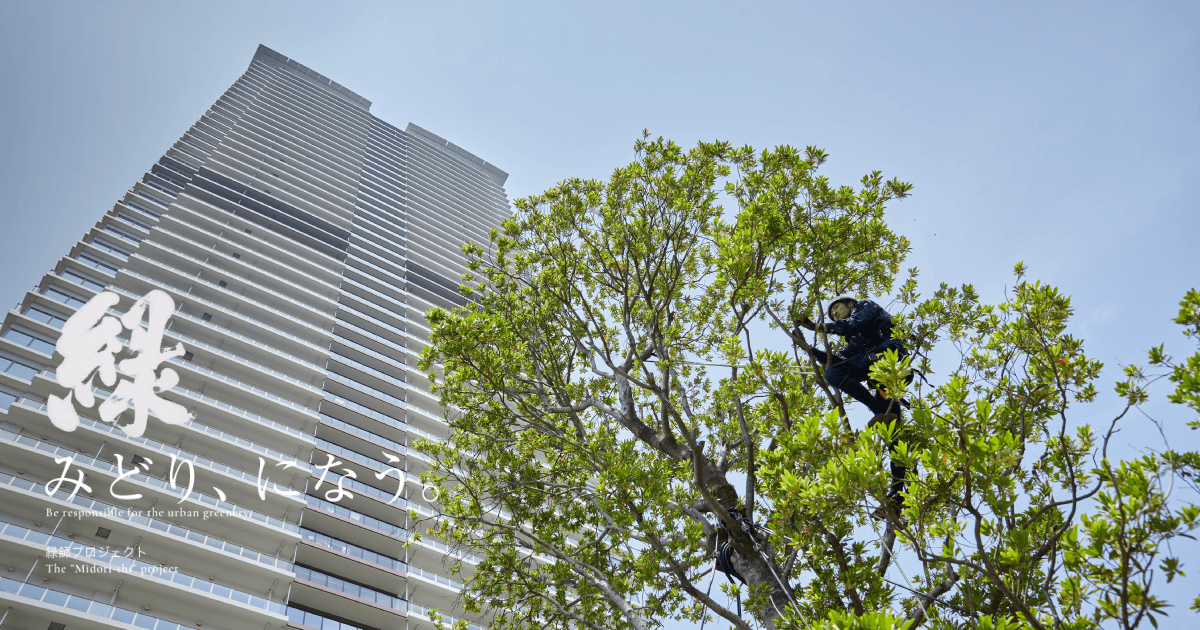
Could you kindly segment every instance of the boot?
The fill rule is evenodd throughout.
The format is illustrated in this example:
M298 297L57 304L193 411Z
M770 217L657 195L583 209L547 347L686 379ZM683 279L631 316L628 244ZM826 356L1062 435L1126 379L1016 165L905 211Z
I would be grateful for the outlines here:
M866 424L867 428L873 427L878 423L883 423L885 424L890 423L899 419L899 415L894 413L883 413L875 416Z
M890 512L903 522L901 514L903 509L904 501L902 496L899 493L888 495L887 500L887 505L881 505L870 513L871 518L877 521L886 521Z

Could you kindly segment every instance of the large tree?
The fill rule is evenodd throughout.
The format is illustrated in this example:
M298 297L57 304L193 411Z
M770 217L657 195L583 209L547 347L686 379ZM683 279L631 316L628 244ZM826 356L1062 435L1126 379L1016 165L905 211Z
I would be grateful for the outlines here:
M1131 367L1117 388L1129 407L1095 427L1071 411L1094 398L1101 364L1085 355L1082 341L1068 334L1070 300L1054 288L1019 277L1002 305L984 305L970 286L918 296L915 273L895 284L910 244L885 223L885 205L910 193L911 185L870 173L855 187L833 185L818 173L826 153L782 147L764 152L704 142L689 150L648 136L636 143L637 159L604 181L574 179L516 203L518 210L492 237L491 247L467 246L472 273L463 288L474 300L462 309L430 311L432 342L422 358L449 413L453 436L448 444L421 443L437 464L427 480L446 484L436 534L484 558L468 576L467 609L495 611L492 628L653 628L670 619L719 618L735 627L854 627L1089 628L1110 620L1123 629L1162 614L1165 604L1150 588L1181 574L1181 563L1163 543L1197 526L1198 510L1180 498L1200 464L1196 454L1152 449L1130 462L1108 459L1109 442L1130 408L1146 401L1146 372ZM837 342L792 322L822 319L829 300L843 294L895 297L896 335L905 340L916 365L886 354L873 371L883 390L913 403L903 422L864 427L806 349ZM902 512L883 501L891 480L882 463L894 441L894 457L913 472ZM1177 401L1196 408L1200 357L1173 368ZM717 582L741 603L713 596L715 553L727 541L726 557L747 586ZM1188 294L1179 323L1200 325L1200 295ZM1162 348L1152 352L1151 363L1170 364ZM868 514L882 505L886 521L876 524ZM914 366L924 375L915 388L907 377Z

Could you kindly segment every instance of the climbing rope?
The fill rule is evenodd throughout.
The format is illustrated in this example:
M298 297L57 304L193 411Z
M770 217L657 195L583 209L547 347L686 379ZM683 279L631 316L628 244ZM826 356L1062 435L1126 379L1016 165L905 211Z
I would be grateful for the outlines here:
M696 365L718 367L737 367L742 368L749 367L753 364L728 364L701 362L681 360L676 360L672 363L692 365ZM791 370L795 370L802 374L813 375L812 371L803 369L802 366L785 366ZM657 363L660 361L654 360L647 360L646 363Z
M732 536L722 520L718 518L715 544L716 550L714 554L716 567L727 575L729 582L734 585L735 578L744 585L749 585L733 565L731 556L733 552L732 541ZM740 589L735 591L738 617L742 616L740 596ZM730 511L730 515L736 515L734 519L739 519L740 513L735 509ZM724 540L721 539L724 534Z
M710 569L710 582L705 594L706 598L710 598L711 590L713 584L715 580L715 575L717 568L716 552L717 542L718 541L714 540L714 561L712 569ZM706 611L707 613L707 601L702 606L701 616L702 622L699 630L703 630L707 620Z
M807 621L801 613L799 605L794 598L788 585L776 572L771 561L758 541L757 534L758 527L736 509L732 509L728 512L741 526L742 530L748 535L754 549L760 556L787 597L801 622L806 628L810 627ZM717 532L717 566L721 571L726 573L730 583L735 578L748 586L748 584L733 566L731 556L733 552L732 541L732 535L725 527L724 522L718 519ZM742 615L739 589L737 596L738 617ZM772 533L765 525L762 530ZM724 531L724 542L720 539ZM777 606L776 611L782 615Z
M918 591L912 587L912 583L897 560L895 562L895 553L884 544L874 523L872 523L871 529L880 545L881 549L886 551L893 559L892 565L898 570L908 586L897 583L884 577L883 580L893 585L904 589L912 593L933 603L939 604L953 609L971 618L975 618L976 614L964 610L954 605Z
M940 604L959 612L968 617L974 617L974 614L967 611L954 605L908 587L897 583L886 578L883 578L885 582L904 589L912 593L933 603Z

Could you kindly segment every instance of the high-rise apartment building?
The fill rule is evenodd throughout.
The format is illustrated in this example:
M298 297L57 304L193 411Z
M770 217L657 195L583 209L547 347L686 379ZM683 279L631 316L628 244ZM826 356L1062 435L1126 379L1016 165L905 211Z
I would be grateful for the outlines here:
M487 242L487 234L509 212L503 171L414 124L402 130L369 114L370 102L318 73L262 46L247 71L4 318L0 334L0 627L4 630L90 630L110 627L148 630L431 629L430 608L474 624L485 620L454 608L462 585L449 576L450 564L475 562L429 537L413 542L411 510L428 519L434 493L415 480L427 463L407 446L416 436L443 440L448 434L442 411L415 363L429 334L424 311L466 303L456 288L466 262L459 248L465 241ZM54 351L64 325L82 306L104 291L120 297L107 313L125 317L117 362L133 356L141 335L153 336L153 305L142 324L134 302L157 289L175 302L160 347L182 345L187 354L161 362L154 399L173 401L195 416L185 424L170 424L152 414L141 437L129 435L138 400L113 423L103 421L103 401L122 398L101 371L92 381L96 402L74 390L79 427L61 430L50 419L54 398L67 396L65 359ZM178 384L170 384L162 367L178 373ZM134 382L129 368L117 380Z

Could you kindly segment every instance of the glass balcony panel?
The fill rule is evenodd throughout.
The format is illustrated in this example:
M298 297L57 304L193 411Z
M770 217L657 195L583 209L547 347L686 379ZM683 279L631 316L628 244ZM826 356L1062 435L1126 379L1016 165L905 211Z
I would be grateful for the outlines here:
M66 604L69 598L67 594L58 591L48 590L42 600L43 602L57 606L62 606Z

